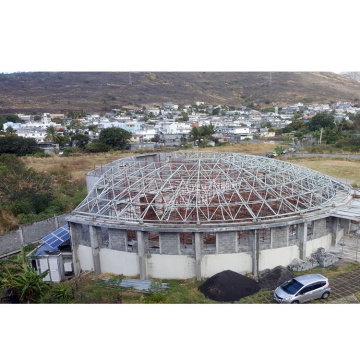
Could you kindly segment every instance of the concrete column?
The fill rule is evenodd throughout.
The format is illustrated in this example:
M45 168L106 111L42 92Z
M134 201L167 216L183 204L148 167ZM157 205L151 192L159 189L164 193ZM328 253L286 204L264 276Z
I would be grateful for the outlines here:
M339 219L335 217L333 217L332 220L332 231L331 246L336 246L337 242L337 237L339 229Z
M18 227L20 228L16 231L18 232L21 245L22 247L24 244L24 240L22 227Z
M297 227L297 234L299 242L299 256L301 260L305 260L306 258L306 252L307 232L307 224L305 221L304 223L298 224Z
M77 276L80 272L81 267L80 265L80 261L78 257L78 248L79 244L78 233L76 226L82 226L72 223L68 223L70 236L71 247L72 251L72 255L74 271L74 275Z
M340 224L341 228L344 228L344 235L349 235L350 231L350 220L348 219L340 219Z
M100 256L99 237L98 230L96 226L89 226L90 241L92 250L93 264L93 270L95 275L99 275L101 273Z
M147 278L146 260L145 249L145 236L144 232L140 231L136 231L136 236L138 247L139 266L140 272L140 279L142 280L146 280Z
M195 233L195 268L196 278L197 280L201 280L202 278L201 273L201 269L202 249L201 243L202 239L202 234L200 233Z
M259 253L259 233L255 230L249 230L249 241L251 245L252 253L252 272L254 276L257 276L258 274Z

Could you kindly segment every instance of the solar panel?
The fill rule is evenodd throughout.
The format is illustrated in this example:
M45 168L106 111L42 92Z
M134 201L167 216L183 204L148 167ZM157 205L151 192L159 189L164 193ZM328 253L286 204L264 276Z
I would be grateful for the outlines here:
M64 226L56 230L50 234L41 239L41 240L53 249L57 249L59 245L70 239L69 228L68 230L68 225L64 225Z

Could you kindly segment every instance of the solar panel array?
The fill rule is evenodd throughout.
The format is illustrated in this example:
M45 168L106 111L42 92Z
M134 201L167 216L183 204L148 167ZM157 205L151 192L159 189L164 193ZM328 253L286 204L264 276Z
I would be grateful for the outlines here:
M64 226L56 230L50 234L41 239L43 240L42 241L48 245L53 249L57 249L59 245L70 239L69 228L68 230L68 225L64 225Z

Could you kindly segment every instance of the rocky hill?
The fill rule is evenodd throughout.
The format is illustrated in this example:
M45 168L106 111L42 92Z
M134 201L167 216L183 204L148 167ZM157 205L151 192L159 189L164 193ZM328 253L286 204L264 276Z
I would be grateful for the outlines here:
M343 72L339 74L343 76L344 76L350 79L354 80L358 82L360 82L360 72Z
M256 104L262 107L276 104L281 105L301 102L305 104L314 103L324 103L340 101L352 101L360 98L360 83L353 79L339 74L323 72L169 72L31 72L27 73L0 74L0 113L17 112L29 113L34 112L61 112L83 110L87 112L99 112L122 106L138 106L167 103L165 102L188 104L201 101L211 104L245 105Z

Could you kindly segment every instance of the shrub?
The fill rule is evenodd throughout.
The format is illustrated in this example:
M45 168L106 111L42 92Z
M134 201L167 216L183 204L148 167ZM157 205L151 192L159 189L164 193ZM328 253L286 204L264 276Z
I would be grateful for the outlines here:
M94 153L104 152L108 152L111 148L110 146L104 143L97 141L93 141L93 142L86 145L85 148L85 152Z
M162 303L166 302L166 296L164 294L158 293L154 293L154 294L144 297L143 302L148 304L151 303Z

